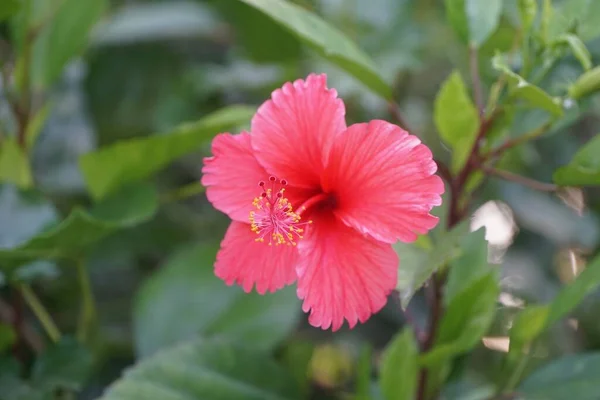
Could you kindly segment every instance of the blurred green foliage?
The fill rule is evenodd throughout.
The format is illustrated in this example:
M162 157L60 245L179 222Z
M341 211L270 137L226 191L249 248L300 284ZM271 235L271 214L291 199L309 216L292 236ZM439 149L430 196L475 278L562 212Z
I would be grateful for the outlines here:
M600 237L600 143L597 135L600 112L600 2L596 0L95 0L0 0L0 400L69 399L383 399L387 400L598 399L600 391L600 259L597 254ZM309 327L293 288L263 296L227 286L212 273L215 256L228 221L207 202L199 182L202 158L210 153L210 139L219 132L247 130L254 111L281 84L312 72L323 72L346 103L348 123L383 118L406 126L431 148L448 183L443 205L434 210L441 224L414 244L394 244L401 259L398 284L386 307L364 324L332 334Z

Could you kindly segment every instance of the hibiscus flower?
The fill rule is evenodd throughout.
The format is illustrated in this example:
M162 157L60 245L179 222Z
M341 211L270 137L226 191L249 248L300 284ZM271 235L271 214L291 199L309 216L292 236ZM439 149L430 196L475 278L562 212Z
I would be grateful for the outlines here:
M232 219L216 259L215 274L229 285L238 284L248 293L255 287L258 293L273 292L297 281L297 292L311 325L336 331L347 321L351 328L365 321L384 306L390 293L396 286L399 260L391 244L397 241L411 242L434 227L439 220L430 214L432 207L440 205L444 184L435 173L437 168L430 151L419 139L393 124L380 120L346 126L344 105L334 89L328 89L325 75L310 74L306 79L284 84L258 110L251 122L251 131L234 135L227 133L217 135L212 142L213 156L204 159L202 182L209 202Z

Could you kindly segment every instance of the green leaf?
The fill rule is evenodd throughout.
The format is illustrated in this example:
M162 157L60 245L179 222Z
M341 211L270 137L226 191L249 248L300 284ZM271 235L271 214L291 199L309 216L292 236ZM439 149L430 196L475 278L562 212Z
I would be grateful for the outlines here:
M284 0L239 0L261 11L289 30L314 49L322 56L352 75L376 93L388 100L392 100L392 90L377 71L377 68L372 60L349 39L338 30L328 24L318 16L296 5Z
M433 273L461 254L461 250L459 246L462 238L468 231L468 226L465 224L460 224L449 232L443 231L435 241L435 246L428 248L421 248L414 244L410 244L399 242L395 243L393 247L401 260L399 264L397 289L400 294L401 306L406 309L413 296L425 283Z
M14 14L18 11L21 5L19 0L3 0L1 4L0 5L0 22L4 21L5 20Z
M255 112L253 108L242 106L230 106L222 109L201 119L197 122L184 124L169 133L123 141L91 153L83 155L80 159L80 165L90 192L93 197L98 199L127 183L141 180L151 175L182 156L197 150L217 133L225 131L247 122Z
M460 170L465 163L473 143L476 137L479 124L478 112L469 95L459 72L454 71L444 83L436 97L434 107L434 120L438 131L442 140L451 147L453 151L452 168L453 172Z
M91 372L93 364L92 354L85 348L75 340L71 338L63 338L61 341L46 350L36 361L33 367L31 380L34 387L43 389L45 391L54 391L58 389L78 391L83 387Z
M119 229L130 227L150 219L155 213L158 207L158 195L154 188L144 185L130 187L106 201L110 204L118 204L112 215L108 211L110 207L100 204L89 212L76 207L67 218L60 223L15 247L0 250L0 267L6 272L12 272L18 266L40 259L55 259L59 258L74 259L82 256L88 248L101 239ZM95 218L96 213L104 219Z
M461 255L453 260L451 262L450 270L447 283L445 290L444 300L447 305L451 304L452 300L459 294L470 286L474 282L490 272L490 267L488 261L488 253L487 242L485 239L485 227L462 237L460 243Z
M31 152L44 126L49 115L52 110L53 104L50 102L46 102L37 112L30 121L27 126L26 133L26 147L29 152Z
M297 386L302 398L307 398L310 388L311 383L309 371L310 365L316 344L308 340L294 340L294 341L287 343L283 351L282 358L283 364L296 381Z
M600 25L597 23L600 17L600 4L595 0L570 0L559 3L551 14L548 23L548 39L553 40L560 36L561 34L575 31L582 40L587 41L600 36Z
M456 295L447 308L442 318L439 331L433 349L421 357L421 364L429 366L438 365L457 355L467 352L473 348L487 331L491 324L496 310L496 302L499 291L499 286L496 271L491 271L473 283L466 289Z
M600 286L600 256L596 256L577 277L574 281L562 289L550 304L530 306L517 315L510 333L511 337L511 350L518 349L538 336L546 329L566 316L582 302L585 298L589 294Z
M356 380L355 391L353 399L356 400L370 400L372 396L372 372L373 368L372 361L373 351L370 344L367 343L362 346L357 364Z
M16 335L14 331L11 326L1 323L0 324L0 353L4 352L5 350L9 348L14 344L16 339Z
M518 6L522 29L525 34L529 33L537 14L538 5L537 4L537 0L518 0Z
M497 28L499 23L500 17L502 10L502 0L489 0L485 1L477 0L466 0L465 6L468 23L470 43L471 42L477 47L481 46Z
M137 364L126 372L123 377L108 388L106 392L99 400L178 400L191 399L214 400L224 399L233 400L290 400L299 398L293 379L272 360L256 350L216 340L209 341L199 340L161 351L160 353Z
M591 55L585 44L583 42L579 37L573 34L568 33L562 35L558 38L557 43L562 43L567 44L584 69L587 71L591 69L592 65Z
M57 6L53 5L41 20L44 25L38 35L33 47L33 57L30 65L32 78L34 86L41 89L45 88L59 78L67 62L83 51L87 43L88 37L94 25L103 13L107 6L107 0L89 0L85 1L75 0L62 0Z
M22 188L27 188L32 186L33 182L29 161L26 153L21 148L15 139L11 137L4 139L0 144L0 182L13 183Z
M560 185L569 186L600 185L600 157L597 156L600 154L600 135L596 135L577 152L569 164L558 169L554 172L553 177L554 182Z
M522 99L529 103L530 105L547 111L557 117L561 117L563 114L563 110L559 100L552 97L540 88L529 83L523 78L509 69L499 53L492 59L492 64L495 69L505 74L509 83L511 96Z
M580 400L596 400L598 396L598 377L600 373L600 353L577 354L566 356L541 367L524 380L517 390L526 400L562 400L570 398Z
M134 337L138 356L147 357L162 348L199 335L206 337L216 336L225 337L247 342L259 349L270 349L286 337L296 324L299 316L299 304L293 288L287 288L272 294L262 295L255 293L245 293L237 286L227 287L224 282L215 277L213 267L216 251L211 247L195 246L183 250L171 258L164 267L143 284L136 296L134 308ZM203 313L189 313L200 306Z
M457 34L460 40L464 42L464 43L468 43L469 39L469 22L467 18L466 9L466 0L445 0L444 2L448 21Z
M410 327L404 329L401 333L397 335L384 351L381 362L380 385L384 399L389 400L411 400L415 397L417 378L419 370L418 359L419 350L413 333Z
M600 66L598 66L581 75L568 89L568 93L570 97L576 100L586 96L591 95L597 92L600 88Z

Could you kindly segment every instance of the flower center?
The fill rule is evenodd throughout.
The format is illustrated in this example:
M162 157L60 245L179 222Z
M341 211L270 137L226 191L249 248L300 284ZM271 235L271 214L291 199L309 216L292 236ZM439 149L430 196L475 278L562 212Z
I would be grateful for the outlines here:
M253 206L257 209L250 212L251 230L258 235L255 241L268 243L270 245L297 245L297 239L303 239L304 225L312 223L312 221L300 222L301 218L300 214L293 211L292 206L287 198L284 197L285 187L288 182L284 179L279 180L272 175L269 179L270 188L267 188L267 184L263 181L259 182L262 192L260 196L254 199ZM300 207L300 212L304 211L304 207Z

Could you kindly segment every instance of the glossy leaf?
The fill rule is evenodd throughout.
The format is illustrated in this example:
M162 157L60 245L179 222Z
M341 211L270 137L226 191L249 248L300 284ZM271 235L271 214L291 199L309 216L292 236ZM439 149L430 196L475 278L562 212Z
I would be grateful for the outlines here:
M110 198L107 201L120 206L109 212L111 208L101 203L97 208L87 212L80 208L75 208L68 217L58 224L18 245L18 246L0 250L0 267L6 272L12 271L17 267L30 262L41 259L56 259L61 258L72 259L82 256L89 247L116 230L132 226L147 220L155 214L158 206L158 196L154 188L143 185L138 186L132 186ZM104 218L99 220L95 215Z
M0 182L8 183L12 183L22 188L27 188L32 186L33 182L29 161L27 155L14 138L7 138L0 143Z
M594 400L598 398L598 377L600 373L600 353L595 352L584 354L574 354L561 358L541 367L524 380L517 391L527 400L562 400L566 399L589 400Z
M600 154L600 135L597 135L583 146L575 155L569 164L556 170L553 176L553 181L560 185L569 186L600 185L600 157L597 156Z
M282 0L239 0L258 9L269 16L289 30L310 46L318 51L323 57L337 65L352 75L376 93L389 100L392 98L392 92L390 87L380 75L373 61L347 37L316 15L288 1Z
M291 377L272 360L256 350L215 340L209 341L198 340L167 349L152 357L140 362L126 372L122 378L111 385L99 400L176 400L191 399L214 400L226 399L235 400L287 400L298 399L298 392Z
M548 94L538 87L529 83L523 78L509 69L502 59L501 55L497 55L493 58L492 63L495 69L505 74L509 83L511 96L525 100L532 106L542 109L557 117L563 116L563 110L559 101Z
M255 293L246 294L237 286L230 287L214 276L213 265L215 258L215 248L195 246L183 250L171 258L166 265L142 286L136 297L134 309L134 337L138 356L147 357L162 348L197 336L210 337L214 336L225 337L247 342L260 349L270 349L281 341L293 329L299 317L300 305L293 288L288 288L272 294L262 295ZM189 313L196 308L201 308L203 313Z
M108 5L107 0L88 0L84 2L77 0L64 0L49 8L41 21L46 21L38 35L33 47L33 55L30 67L34 87L45 88L59 78L66 64L76 56L83 52L92 28L101 16Z
M385 400L412 400L415 395L419 369L418 360L419 349L411 327L408 327L395 337L385 350L382 357L381 366L380 379L379 383Z
M571 50L582 66L586 71L592 68L592 64L591 55L585 44L583 42L578 36L568 33L570 34L563 34L558 38L557 42L567 44L571 49Z
M197 150L217 133L229 130L249 121L255 110L245 106L232 106L220 110L203 118L196 122L181 125L173 131L168 133L122 141L94 152L83 155L80 159L80 165L90 192L97 200L125 184L141 180L151 175L182 156Z
M458 171L465 163L473 143L476 137L479 124L478 112L469 95L467 89L459 72L454 71L444 83L439 91L435 100L434 111L434 120L438 131L442 140L451 147L453 151L452 168L454 172Z
M83 386L88 378L93 366L93 358L91 353L74 339L70 338L63 338L61 341L46 350L36 361L33 367L31 379L34 387L47 391L54 391L58 389L79 391Z
M465 0L465 9L467 17L469 30L469 38L471 43L478 47L482 45L498 27L502 10L502 0L489 0L485 1L477 0Z
M456 295L447 308L442 318L438 334L433 349L421 357L421 363L429 366L438 364L470 350L476 345L487 331L491 324L496 310L496 302L499 291L499 285L496 271L491 271L473 283L466 289Z

